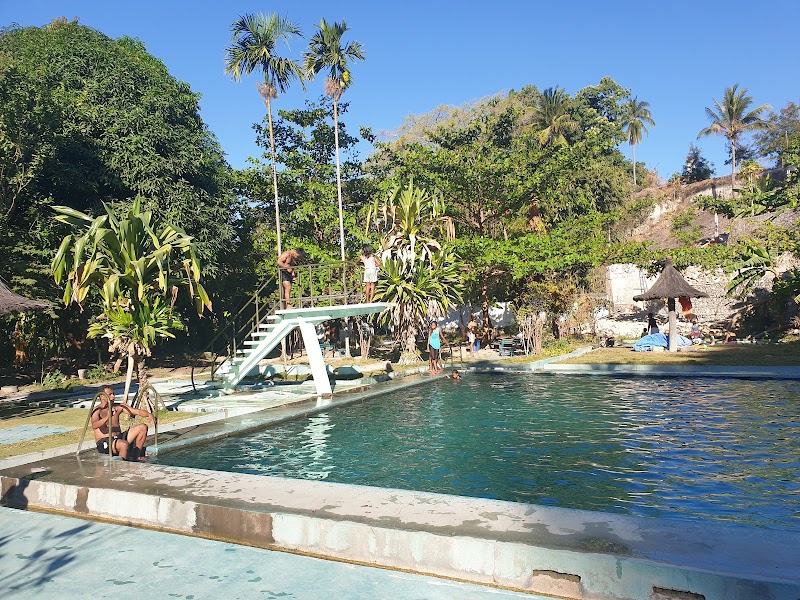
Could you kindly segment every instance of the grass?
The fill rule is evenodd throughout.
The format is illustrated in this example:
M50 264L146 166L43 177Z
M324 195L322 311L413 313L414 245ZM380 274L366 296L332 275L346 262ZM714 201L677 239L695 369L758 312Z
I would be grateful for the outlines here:
M635 352L630 348L600 348L581 356L558 361L567 364L608 364L631 365L679 365L702 366L800 366L800 341L790 343L719 345L709 346L705 349L698 347L673 353L669 352Z
M89 413L88 409L53 407L34 407L18 404L8 405L0 405L0 430L7 429L23 425L41 425L63 427L71 427L71 430L30 440L8 444L0 444L0 459L29 453L42 451L80 442L81 435ZM159 423L168 423L196 416L195 414L161 410L158 414ZM92 430L87 430L86 439L92 439ZM123 419L121 428L126 429L127 425ZM145 422L141 418L136 421Z

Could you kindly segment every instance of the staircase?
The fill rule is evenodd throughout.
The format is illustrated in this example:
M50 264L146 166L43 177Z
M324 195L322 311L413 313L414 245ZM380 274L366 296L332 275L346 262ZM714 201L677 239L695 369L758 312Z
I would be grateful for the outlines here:
M313 325L327 320L331 317L324 315L303 317L272 314L266 317L266 322L260 323L242 343L242 348L232 357L227 360L217 369L216 374L220 376L223 386L223 390L228 393L235 391L236 385L258 366L259 362L296 328L301 326L305 322Z

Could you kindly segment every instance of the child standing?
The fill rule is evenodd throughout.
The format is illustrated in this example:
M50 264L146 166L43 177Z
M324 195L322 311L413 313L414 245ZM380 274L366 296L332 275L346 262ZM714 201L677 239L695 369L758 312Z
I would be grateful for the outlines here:
M360 259L364 266L364 270L363 281L365 285L365 303L371 303L373 299L378 270L377 261L372 249L369 245L362 246L362 255Z

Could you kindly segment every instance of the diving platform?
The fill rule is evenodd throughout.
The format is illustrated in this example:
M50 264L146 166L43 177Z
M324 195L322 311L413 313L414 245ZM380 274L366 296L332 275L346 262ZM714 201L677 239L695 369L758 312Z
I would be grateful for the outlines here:
M381 313L392 305L385 303L362 303L338 305L280 309L266 317L265 321L257 325L243 344L244 349L234 357L229 359L219 370L223 384L223 390L227 393L233 393L236 389L237 384L249 374L258 368L259 362L291 333L296 329L300 330L309 361L318 396L330 396L332 391L324 359L315 328L316 324L334 319Z

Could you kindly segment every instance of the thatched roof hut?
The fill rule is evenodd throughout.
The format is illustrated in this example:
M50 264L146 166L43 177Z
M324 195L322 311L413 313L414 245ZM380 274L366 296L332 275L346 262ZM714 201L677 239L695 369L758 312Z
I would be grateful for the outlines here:
M708 297L708 294L689 285L678 270L674 268L672 259L667 257L664 269L654 284L645 292L633 297L634 301L656 300L666 298L668 299L669 326L669 351L677 351L677 329L676 325L677 317L675 309L675 298L685 297L690 298Z
M28 310L41 310L46 308L50 305L46 302L30 299L15 293L9 289L7 285L0 279L0 314L6 314L12 312L24 312Z
M689 285L677 269L674 268L672 258L667 258L664 269L654 284L645 292L633 297L633 301L658 300L656 299L687 297L691 298L708 297L708 294Z

